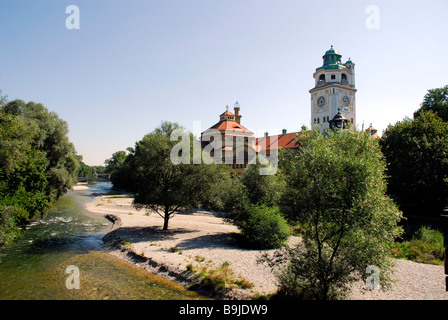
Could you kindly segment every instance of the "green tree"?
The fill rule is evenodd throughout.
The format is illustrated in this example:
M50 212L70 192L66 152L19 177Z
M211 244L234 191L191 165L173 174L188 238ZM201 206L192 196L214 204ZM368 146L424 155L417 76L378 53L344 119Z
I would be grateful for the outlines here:
M66 122L62 120L54 113L49 111L42 105L31 102L27 103L20 100L7 102L6 98L0 96L0 245L9 243L20 234L20 231L28 221L38 214L43 215L52 202L73 186L76 181L76 176L78 161L74 147L68 140L68 127Z
M135 184L133 179L134 173L134 168L132 163L134 155L134 151L132 148L128 148L129 153L127 155L125 151L118 151L113 154L111 158L105 161L106 168L105 169L107 173L110 173L110 178L113 184L114 188L119 189L124 189L130 191L135 191Z
M432 111L435 113L446 122L448 122L448 85L441 88L432 89L428 90L428 92L425 96L420 108L413 114L415 119L419 117L422 111Z
M287 186L294 191L294 201L289 205L295 207L295 211L302 227L303 243L279 252L276 259L271 259L273 268L277 268L279 262L285 262L279 272L281 293L317 299L334 299L342 297L349 289L349 284L358 279L366 277L366 266L376 265L380 271L380 278L383 288L387 287L391 262L388 258L395 237L399 236L401 230L396 224L401 218L401 213L391 199L386 196L385 163L377 141L362 133L347 130L340 133L329 133L325 136L313 131L309 138L304 138L299 152L290 155L289 164L281 163L287 179Z
M53 200L57 199L70 189L77 182L77 175L78 161L76 157L76 151L73 145L68 138L68 125L64 120L60 119L56 113L48 111L42 104L31 102L26 103L21 100L16 100L8 102L4 108L5 112L16 115L20 115L32 121L38 126L39 130L32 143L37 149L45 153L48 163L46 170L47 180L48 178L47 193Z
M277 206L285 190L285 180L283 176L280 172L270 175L260 175L260 169L263 165L257 162L257 164L249 165L245 170L242 176L241 181L246 188L249 201L253 204L264 204L270 206Z
M201 160L198 164L194 164L192 153L186 155L190 162L186 163L174 164L170 157L171 151L178 141L171 141L170 136L175 129L183 130L177 123L163 122L161 126L151 133L144 136L142 140L136 143L132 168L136 192L134 202L135 207L149 209L157 213L164 219L163 230L167 230L169 220L179 208L197 206L206 201L211 201L210 197L223 181L227 181L226 175L230 175L228 169L216 164L205 165ZM189 133L191 146L195 141L194 137Z
M76 157L78 161L77 177L83 177L96 178L97 176L96 168L93 166L89 166L85 164L82 160L82 156L78 155Z
M439 215L444 206L448 193L448 124L431 111L421 111L415 120L406 119L393 125L389 125L382 137L381 142L382 150L387 160L388 192L397 202L405 215L419 215L424 216Z
M48 162L43 152L38 150L33 145L34 138L38 135L38 128L35 123L23 117L0 112L0 245L9 244L16 237L20 234L20 228L24 226L27 221L37 214L42 214L48 207L50 202L50 198L46 193L48 182L45 172Z

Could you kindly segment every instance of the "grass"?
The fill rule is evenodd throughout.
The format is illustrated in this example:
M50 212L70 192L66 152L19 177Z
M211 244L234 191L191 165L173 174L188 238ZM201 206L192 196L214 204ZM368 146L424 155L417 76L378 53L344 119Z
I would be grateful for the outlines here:
M409 260L417 262L439 265L443 264L445 259L444 238L442 233L438 231L425 226L422 226L419 230L415 232L409 241L396 242L392 251L392 255L396 258Z
M196 275L201 284L209 288L215 292L223 292L229 290L233 288L241 288L245 289L252 288L253 284L244 278L240 278L236 277L230 267L230 263L226 261L220 265L216 268L210 268L208 265L202 266L198 269L195 269L192 264L187 265L187 270L192 273ZM196 261L202 260L200 256L196 256L200 258Z

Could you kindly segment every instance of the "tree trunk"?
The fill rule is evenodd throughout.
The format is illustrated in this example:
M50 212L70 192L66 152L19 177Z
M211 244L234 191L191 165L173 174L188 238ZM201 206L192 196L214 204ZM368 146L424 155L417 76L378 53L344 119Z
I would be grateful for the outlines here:
M161 230L166 230L168 229L169 213L168 208L165 208L164 221L163 229Z

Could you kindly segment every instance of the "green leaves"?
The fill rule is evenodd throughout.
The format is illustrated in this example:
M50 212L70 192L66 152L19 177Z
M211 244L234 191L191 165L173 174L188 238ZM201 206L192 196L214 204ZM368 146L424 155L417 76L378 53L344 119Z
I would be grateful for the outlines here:
M135 144L135 149L127 156L117 152L107 164L112 173L112 178L115 187L118 174L122 179L119 185L128 187L135 191L134 205L138 208L144 208L154 211L165 219L163 229L168 229L168 221L180 207L191 207L204 205L216 208L224 206L223 194L230 183L230 174L227 167L214 164L205 164L201 161L193 161L193 151L192 144L196 142L194 137L189 133L185 132L185 137L190 138L188 142L190 154L183 155L190 159L189 163L174 164L170 156L171 151L178 141L171 141L170 137L174 130L184 130L176 123L162 122L161 126L145 136Z
M280 276L285 291L295 292L304 291L300 294L312 295L318 299L339 298L347 288L347 284L355 280L354 274L363 275L367 265L375 265L381 269L383 286L387 284L388 260L388 253L394 239L401 231L396 225L402 216L395 204L385 195L386 187L384 172L385 164L378 142L363 133L348 130L336 133L330 132L324 135L314 132L302 141L302 145L296 156L289 155L287 164L283 155L280 165L285 170L284 175L287 179L287 185L294 197L286 197L303 229L303 244L288 253L296 256L288 256L289 265ZM289 274L295 270L301 272L297 274ZM283 281L294 281L293 285Z
M68 128L67 123L59 118L55 113L50 112L42 105L31 102L27 103L21 100L15 100L8 103L2 98L0 113L0 214L4 217L0 226L0 245L8 243L20 233L18 227L23 227L28 220L39 214L43 215L52 202L73 186L76 181L76 172L78 164L74 147L67 138Z
M406 119L388 127L381 140L382 149L387 161L388 191L406 214L427 215L439 215L443 207L448 194L448 124L431 111L421 111L415 120Z
M445 121L448 121L448 85L441 88L432 89L428 90L428 93L424 96L424 100L422 104L421 103L421 108L414 113L414 118L417 119L420 115L422 111L432 111Z

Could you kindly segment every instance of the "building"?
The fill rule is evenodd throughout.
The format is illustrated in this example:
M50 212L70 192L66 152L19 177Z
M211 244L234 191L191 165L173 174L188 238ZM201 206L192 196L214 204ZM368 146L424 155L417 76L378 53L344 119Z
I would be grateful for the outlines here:
M281 134L273 136L269 136L267 132L264 137L256 138L255 143L255 147L258 154L260 152L270 157L271 152L277 152L280 148L287 149L295 149L299 148L300 144L298 139L301 133L297 132L287 133L286 129L283 129Z
M256 156L255 143L255 138L254 133L241 125L240 105L237 101L234 106L234 114L228 110L229 106L226 107L226 111L220 115L219 121L208 129L201 133L201 148L210 152L210 156L231 166L235 173L242 173L247 166L248 162Z
M351 127L356 128L356 100L355 75L355 64L349 59L346 63L341 62L342 55L332 47L323 56L323 65L317 68L313 76L316 85L310 90L311 98L311 127L317 126L321 132L329 129L338 128L345 129ZM220 115L220 121L201 134L201 144L203 149L208 149L212 157L230 165L235 173L243 173L249 162L259 153L269 156L281 148L296 149L300 146L299 139L301 132L287 133L285 129L280 134L271 136L267 133L263 137L255 138L253 132L241 125L240 105L236 101L233 114L228 109ZM371 137L378 138L375 128L369 128ZM220 143L212 145L212 141L219 142L215 139L219 139Z
M356 127L356 99L355 95L357 90L355 87L355 65L350 59L345 63L340 62L342 55L332 47L324 53L323 60L323 65L317 68L313 76L315 80L315 87L309 90L311 97L311 127L318 126L321 131L329 129L329 122L340 112L343 117L348 120L351 127Z

